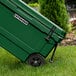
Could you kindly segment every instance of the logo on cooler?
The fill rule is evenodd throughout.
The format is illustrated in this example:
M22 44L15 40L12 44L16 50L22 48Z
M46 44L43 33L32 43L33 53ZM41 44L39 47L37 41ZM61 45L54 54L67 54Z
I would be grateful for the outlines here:
M14 17L21 22L26 25L30 24L27 22L29 21L27 21L23 18L17 14L15 14Z

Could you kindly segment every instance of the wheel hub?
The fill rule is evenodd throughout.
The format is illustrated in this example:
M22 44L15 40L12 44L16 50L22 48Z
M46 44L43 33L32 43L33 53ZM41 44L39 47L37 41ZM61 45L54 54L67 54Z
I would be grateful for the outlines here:
M39 61L34 61L35 64L39 63L37 62Z

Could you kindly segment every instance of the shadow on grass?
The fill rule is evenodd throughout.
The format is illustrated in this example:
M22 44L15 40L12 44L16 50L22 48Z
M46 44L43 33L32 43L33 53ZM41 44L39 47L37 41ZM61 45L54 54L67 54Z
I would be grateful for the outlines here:
M24 64L25 63L20 62L19 60L18 62L12 63L7 65L10 70L22 69Z
M5 68L11 70L21 69L25 66L28 64L22 62L19 60L14 56L4 49L2 48L0 48L0 66L2 69Z
M0 58L0 65L3 69L4 68L8 69L12 71L13 70L17 70L21 69L28 64L25 64L27 63L22 62L16 58L15 57L6 55L7 56L1 57Z

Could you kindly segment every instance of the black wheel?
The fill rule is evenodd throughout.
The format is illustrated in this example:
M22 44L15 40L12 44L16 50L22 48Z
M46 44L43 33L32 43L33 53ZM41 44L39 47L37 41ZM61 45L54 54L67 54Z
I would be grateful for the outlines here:
M39 54L33 54L31 55L30 55L27 61L28 64L33 66L36 67L37 67L44 64L45 62L44 58Z

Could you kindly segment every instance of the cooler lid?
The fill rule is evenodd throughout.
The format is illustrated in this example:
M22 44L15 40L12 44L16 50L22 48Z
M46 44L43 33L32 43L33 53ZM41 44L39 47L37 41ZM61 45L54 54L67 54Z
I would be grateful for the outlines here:
M16 13L20 15L27 20L36 27L40 30L48 34L53 27L55 27L54 32L55 33L62 37L64 37L66 33L65 32L65 31L55 24L45 17L38 12L33 9L30 7L25 3L21 0L0 0L0 2L7 6L7 7L11 9Z

